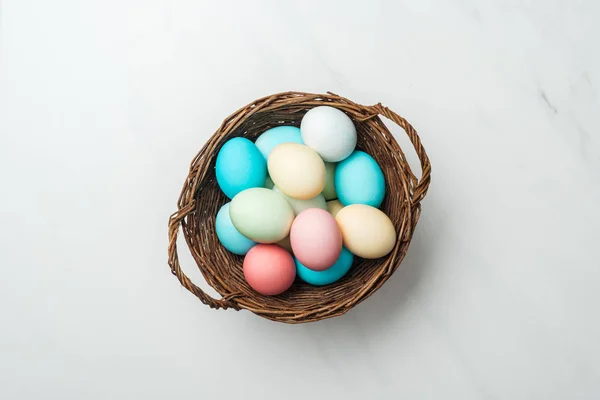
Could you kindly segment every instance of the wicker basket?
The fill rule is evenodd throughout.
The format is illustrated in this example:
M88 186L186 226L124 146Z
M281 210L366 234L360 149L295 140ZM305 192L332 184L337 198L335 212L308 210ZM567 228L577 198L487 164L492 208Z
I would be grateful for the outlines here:
M343 314L379 289L398 267L406 253L421 210L420 203L426 194L430 181L430 162L415 130L407 121L382 105L364 106L334 94L317 94L286 92L258 99L237 111L227 118L193 160L178 203L178 210L169 219L169 264L172 272L185 287L205 304L216 309L245 309L270 320L288 323L311 322ZM358 136L357 147L371 155L381 165L386 181L386 196L381 208L391 219L397 231L397 242L392 252L383 258L372 260L356 259L349 273L339 281L327 286L318 287L296 281L289 290L279 296L263 296L251 289L245 281L242 268L243 258L230 253L220 245L215 232L215 217L220 207L228 201L217 185L214 168L217 152L228 139L241 136L254 140L265 130L280 125L299 125L304 114L310 109L321 105L328 105L344 111L355 123ZM214 299L193 283L180 268L176 243L180 225L192 255L205 279L223 298ZM420 180L413 174L400 147L378 115L386 117L402 127L410 138L420 161L422 172Z

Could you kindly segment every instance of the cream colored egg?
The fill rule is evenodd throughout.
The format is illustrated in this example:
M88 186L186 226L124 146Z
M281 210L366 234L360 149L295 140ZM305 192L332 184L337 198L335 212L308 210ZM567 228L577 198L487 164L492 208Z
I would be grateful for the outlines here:
M335 218L339 211L344 207L339 200L332 200L327 202L327 208L330 214Z
M271 152L268 159L268 167L269 175L276 186L287 196L297 199L305 200L312 199L321 193L325 185L325 178L326 174L324 162L316 152L307 146L296 143L284 143L275 147Z
M386 255L394 248L396 241L396 231L390 219L380 210L371 206L360 204L354 204L345 207L340 210L335 218L342 233L344 246L354 254L365 259L373 259L382 257Z
M288 196L284 193L275 185L273 188L274 191L279 193L284 196L294 211L295 216L306 209L311 208L319 208L327 211L327 205L324 197L321 193L311 199L305 200L296 199Z

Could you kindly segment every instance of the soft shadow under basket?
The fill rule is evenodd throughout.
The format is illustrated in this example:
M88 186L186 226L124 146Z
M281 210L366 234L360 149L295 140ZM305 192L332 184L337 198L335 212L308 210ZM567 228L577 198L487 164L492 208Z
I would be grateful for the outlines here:
M334 94L314 94L295 92L286 92L258 99L229 116L207 142L193 160L178 203L178 210L169 219L169 264L172 272L185 287L205 304L216 309L245 309L270 320L288 323L311 322L340 315L367 298L383 285L399 266L407 251L420 214L421 202L425 196L430 182L430 162L415 129L403 118L382 105L364 106ZM219 244L215 231L215 217L221 206L229 201L217 185L214 168L217 154L221 146L229 139L240 136L254 140L267 129L280 125L299 125L303 116L310 108L326 104L344 111L355 123L358 135L357 148L370 154L380 165L386 179L386 196L381 208L392 220L397 232L397 242L393 250L385 257L373 260L356 258L350 272L338 282L320 287L309 285L297 280L289 290L279 296L263 296L251 289L245 281L242 269L243 257L232 254ZM188 246L204 278L223 297L214 299L193 283L181 269L177 252L177 236L181 227ZM380 115L389 119L404 129L415 149L421 164L421 179L414 175L401 148L381 120Z

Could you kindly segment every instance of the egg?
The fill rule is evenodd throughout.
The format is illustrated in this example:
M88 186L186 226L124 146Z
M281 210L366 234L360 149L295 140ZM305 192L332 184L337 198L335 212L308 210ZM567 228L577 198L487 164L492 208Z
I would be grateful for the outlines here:
M296 275L301 278L305 282L317 286L327 285L335 282L342 278L351 268L354 258L353 254L345 248L342 248L341 253L336 262L328 269L321 271L315 271L306 267L295 257L296 271Z
M244 236L236 229L232 223L229 212L230 207L230 203L227 203L221 207L217 214L216 218L215 227L217 236L221 244L229 251L238 255L244 255L253 247L258 244Z
M291 247L291 243L290 240L289 235L283 239L275 243L289 252L292 253L293 251Z
M235 196L231 202L229 212L231 220L235 228L244 236L254 241L261 243L275 243L286 237L289 234L291 225L294 219L294 211L285 198L280 194L265 188L253 188L243 191Z
M294 261L290 253L281 247L274 244L259 244L250 250L244 258L243 267L243 271L245 279L251 288L264 295L278 295L290 288L294 281L296 274L296 269Z
M267 170L265 160L258 148L248 139L238 137L229 140L222 146L218 153L216 161L216 177L218 185L228 198L232 198L240 192L249 188L264 187Z
M326 201L327 200L331 200L337 198L335 187L335 177L336 163L332 163L326 162L325 165L326 172L325 183L322 193Z
M255 144L263 155L265 160L267 160L272 150L278 145L284 143L296 143L303 144L300 130L298 127L290 126L278 126L268 130L263 133L256 139Z
M342 248L342 236L335 219L326 211L321 209L313 208L302 211L295 219L290 230L290 240L293 252L296 257L303 265L312 270L321 271L330 267L335 263L339 256Z
M360 204L354 204L342 208L337 214L335 218L342 233L344 246L351 252L357 256L367 259L373 259L382 257L388 254L394 247L396 243L396 232L393 224L389 218L380 210L371 206Z
M330 214L335 218L338 212L344 207L339 201L340 200L332 200L327 202L327 208Z
M341 110L328 106L318 106L308 111L302 119L300 128L303 141L306 145L312 148L321 156L324 161L331 162L337 162L342 160L349 156L354 150L357 142L357 135L355 126L351 119Z
M297 215L306 209L313 208L319 208L327 211L327 205L325 199L322 194L318 194L318 195L311 199L305 200L295 199L286 195L276 186L272 189L284 196L294 211L294 214Z
M273 181L272 180L269 175L267 175L265 181L264 187L268 189L273 189L274 185Z
M296 143L283 143L274 148L270 154L268 160L268 168L269 174L274 183L284 194L295 199L306 200L316 197L323 189L325 185L325 165L323 161L315 151L304 145Z
M335 185L338 198L343 205L359 204L363 204L375 207L379 207L382 203L385 195L385 182L383 172L375 160L369 155L362 151L354 151L350 156L338 164L335 171Z

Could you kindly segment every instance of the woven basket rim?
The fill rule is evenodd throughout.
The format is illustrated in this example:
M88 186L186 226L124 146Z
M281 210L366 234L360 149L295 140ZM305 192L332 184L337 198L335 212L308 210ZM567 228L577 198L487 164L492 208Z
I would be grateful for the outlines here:
M226 118L193 159L178 202L178 210L169 217L169 230L168 263L172 272L184 287L196 296L203 303L214 309L245 309L271 320L289 323L311 322L343 314L379 289L398 267L407 251L421 211L421 202L427 193L431 178L431 165L417 132L406 120L380 103L372 106L364 106L332 93L318 94L299 92L283 92L260 98L237 110ZM214 184L214 162L221 145L234 136L255 135L265 127L292 122L297 125L299 119L308 109L321 105L328 105L344 111L355 122L360 140L376 154L372 154L380 164L386 178L386 199L382 208L386 206L397 231L397 242L391 253L379 260L361 260L361 265L368 273L357 275L337 285L333 284L327 289L310 289L306 286L289 296L285 295L266 297L247 289L239 280L239 273L231 268L239 268L239 261L219 247L214 230L210 231L215 215L209 215L207 208L216 206L219 201L223 204L222 196ZM186 242L204 278L223 298L214 299L193 283L181 269L177 249L177 238L181 228ZM417 178L410 167L402 150L380 116L385 117L404 129L413 146L421 165L421 178ZM321 306L318 299L325 299Z

